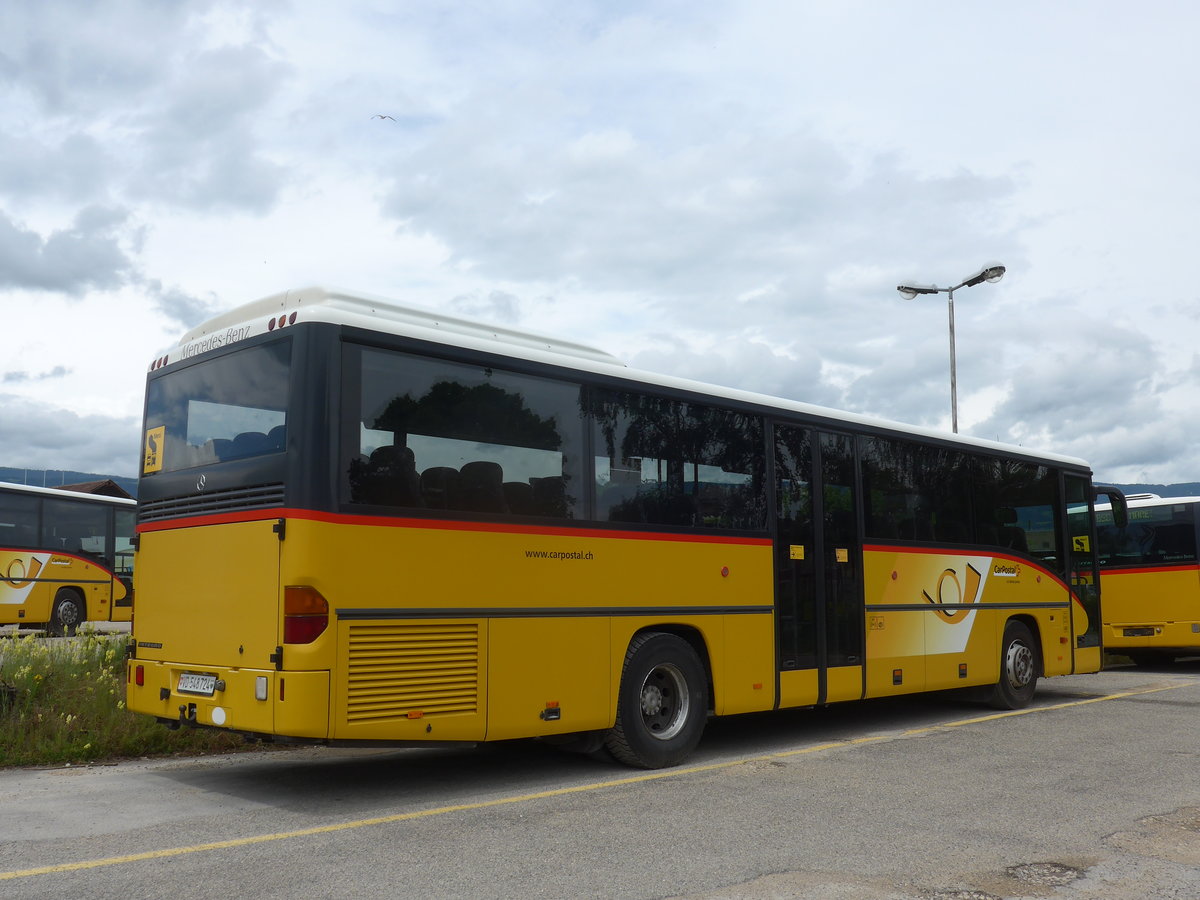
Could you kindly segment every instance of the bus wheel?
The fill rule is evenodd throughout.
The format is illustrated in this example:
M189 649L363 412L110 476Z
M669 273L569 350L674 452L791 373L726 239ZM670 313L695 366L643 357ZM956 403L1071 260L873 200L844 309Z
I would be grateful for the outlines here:
M82 603L78 595L70 590L64 589L59 591L55 597L51 620L48 624L48 632L55 636L73 636L84 619L84 612Z
M1001 653L1000 677L993 689L990 701L992 707L1000 709L1017 709L1027 707L1035 692L1038 678L1038 658L1032 635L1028 627L1019 621L1013 620L1008 622L1005 628Z
M616 721L605 742L610 753L620 762L643 768L659 768L677 765L686 758L699 742L707 717L707 681L703 665L694 649L683 639L671 634L650 632L636 636L627 651L619 690Z

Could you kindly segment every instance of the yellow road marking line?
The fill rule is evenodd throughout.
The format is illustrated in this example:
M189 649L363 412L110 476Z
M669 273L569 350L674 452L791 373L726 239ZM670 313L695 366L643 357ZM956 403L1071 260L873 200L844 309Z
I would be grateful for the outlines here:
M1195 680L1139 690L1123 692L1045 706L1002 712L902 731L898 734L869 736L825 743L804 748L715 763L663 770L629 777L490 800L444 806L417 811L363 819L341 823L92 860L59 864L0 873L0 880L10 880L39 875L69 872L238 847L401 822L458 812L478 810L729 768L747 764L810 754L828 750L933 733L946 729L1046 711L1051 711L1196 685Z

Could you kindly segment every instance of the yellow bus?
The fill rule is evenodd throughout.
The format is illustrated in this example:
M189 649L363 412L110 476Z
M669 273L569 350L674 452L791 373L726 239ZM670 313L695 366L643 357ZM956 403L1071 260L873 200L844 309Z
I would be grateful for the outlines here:
M1104 598L1104 641L1107 651L1130 657L1137 666L1172 663L1177 657L1200 655L1200 557L1197 545L1197 513L1200 497L1162 497L1152 494L1135 494L1128 497L1127 525L1114 524L1112 513L1105 505L1097 508L1098 554Z
M132 576L136 504L135 500L0 482L0 624L45 630L54 635L73 634L84 621L131 621L133 593Z
M540 738L608 752L634 767L677 765L696 747L708 717L965 687L987 688L994 704L1012 709L1029 703L1039 677L1099 670L1101 662L1099 599L1094 567L1091 472L1083 461L886 422L776 398L634 370L596 349L333 290L308 287L249 303L198 327L149 366L139 498L138 607L128 668L128 706L168 724L219 727L269 739L351 744Z

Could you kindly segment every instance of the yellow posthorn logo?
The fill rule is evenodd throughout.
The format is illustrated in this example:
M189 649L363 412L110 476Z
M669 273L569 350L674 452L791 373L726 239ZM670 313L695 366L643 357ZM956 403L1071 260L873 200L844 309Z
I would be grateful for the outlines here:
M35 557L31 555L28 570L23 558L17 557L10 560L6 573L0 579L7 582L14 588L22 588L29 584L36 579L42 568L42 562Z
M145 438L143 474L161 471L163 465L162 452L165 439L165 426L161 426L147 430Z
M977 604L982 583L982 574L969 563L965 567L964 577L965 581L965 591L954 568L946 568L938 579L935 591L936 599L926 591L921 591L924 599L935 606L937 614L949 623L957 622L966 618L970 610L962 606Z

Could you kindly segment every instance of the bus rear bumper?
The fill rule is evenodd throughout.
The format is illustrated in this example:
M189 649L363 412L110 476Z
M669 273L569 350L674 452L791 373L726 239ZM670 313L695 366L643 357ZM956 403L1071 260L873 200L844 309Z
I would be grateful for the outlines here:
M127 706L131 711L186 725L215 727L255 735L271 735L322 740L329 737L329 673L325 671L278 671L271 669L226 668L132 659L127 662Z
M1174 649L1189 650L1196 653L1200 647L1200 622L1182 621L1163 622L1119 623L1107 625L1105 636L1105 645L1107 649L1117 652L1130 649L1153 650Z

